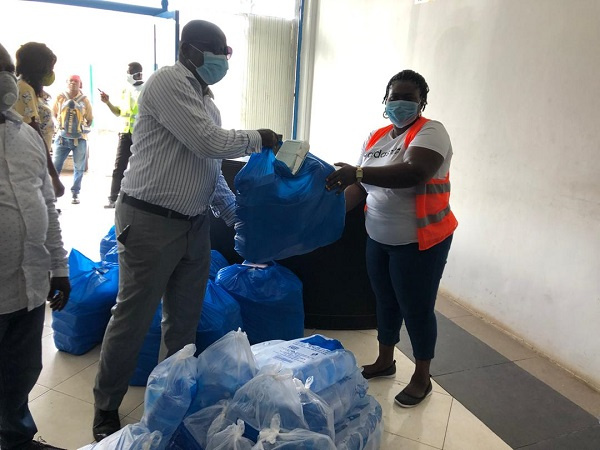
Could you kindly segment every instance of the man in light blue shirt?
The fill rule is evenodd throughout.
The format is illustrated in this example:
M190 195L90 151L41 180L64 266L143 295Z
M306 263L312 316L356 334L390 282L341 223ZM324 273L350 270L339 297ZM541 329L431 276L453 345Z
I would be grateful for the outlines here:
M161 298L163 302L162 325L164 348L161 353L170 356L188 344L195 342L196 330L200 317L210 262L209 208L231 226L235 221L235 198L227 186L221 171L221 159L239 157L260 151L264 147L276 149L279 139L273 130L226 130L221 127L220 115L209 86L225 77L232 52L221 29L210 22L195 20L183 27L178 63L162 68L147 79L139 99L139 111L133 134L132 155L121 186L121 193L116 204L116 229L118 238L120 274L118 300L104 338L94 391L95 401L94 436L98 441L120 429L118 410L135 368L138 354Z
M61 310L67 303L70 292L66 252L63 247L58 216L54 205L55 196L48 170L45 146L38 132L23 122L21 116L11 109L17 99L17 80L14 74L15 67L4 47L0 44L0 230L0 360L0 449L57 449L40 441L32 441L37 429L28 407L28 396L38 378L42 368L42 346L41 341L45 312L45 302L49 299L52 310Z

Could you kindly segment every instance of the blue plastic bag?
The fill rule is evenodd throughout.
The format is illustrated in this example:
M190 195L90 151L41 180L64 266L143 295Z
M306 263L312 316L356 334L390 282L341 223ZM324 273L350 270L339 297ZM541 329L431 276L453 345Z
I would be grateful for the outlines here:
M214 280L219 270L229 265L229 263L226 259L222 254L215 250L211 250L211 257L209 273L209 279Z
M288 340L304 336L304 315L302 291L302 282L288 269L276 263L272 263L264 267L256 267L245 263L230 266L220 270L216 279L216 284L224 289L237 300L241 307L242 321L250 343L254 344L268 340L279 339Z
M52 327L54 331L53 337L57 349L73 354L78 355L85 353L101 342L107 325L111 315L111 308L116 302L118 287L119 269L117 264L102 262L94 262L73 248L69 256L69 277L72 288L69 301L63 310L53 312L53 320Z
M237 207L236 211L239 221L235 226L235 250L247 260L256 263L261 263L307 253L317 248L333 243L341 237L344 228L345 214L345 205L344 196L325 189L325 178L334 171L333 167L309 153L297 174L293 175L285 164L275 159L273 152L269 150L264 150L251 156L248 162L235 177L235 183Z
M106 236L103 237L100 242L100 256L101 261L118 262L116 258L116 249L117 247L116 232L114 224L110 229ZM106 255L112 250L112 255L107 261Z
M198 356L197 375L197 394L186 414L191 415L207 407L213 406L222 400L230 400L238 389L254 377L257 371L254 359L246 333L238 330L230 332L210 346Z
M201 353L209 346L228 333L242 327L242 319L240 307L236 300L221 287L217 286L213 281L209 280L207 283L201 317L197 330L196 337L196 345L197 353Z
M196 393L196 371L197 361L194 356L195 348L194 344L189 344L159 364L152 372L149 378L145 394L144 405L144 413L140 423L145 426L151 431L161 431L163 438L163 448L167 447L172 435L181 423Z
M146 386L149 376L153 369L157 366L159 357L161 338L162 304L159 304L154 316L149 330L145 337L144 342L138 356L137 365L134 374L130 380L129 384L133 386Z

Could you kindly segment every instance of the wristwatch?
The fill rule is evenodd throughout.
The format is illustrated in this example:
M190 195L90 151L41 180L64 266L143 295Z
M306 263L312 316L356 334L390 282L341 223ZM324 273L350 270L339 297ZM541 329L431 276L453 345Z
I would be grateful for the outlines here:
M361 181L363 178L363 168L359 166L356 169L356 182L361 182Z

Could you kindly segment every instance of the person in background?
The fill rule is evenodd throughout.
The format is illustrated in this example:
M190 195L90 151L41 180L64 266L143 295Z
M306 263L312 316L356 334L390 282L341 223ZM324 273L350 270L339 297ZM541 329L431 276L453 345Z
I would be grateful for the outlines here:
M115 116L120 116L124 118L124 122L122 130L119 134L119 140L115 162L115 166L112 175L112 180L110 194L105 208L115 208L116 201L119 193L123 176L128 164L129 159L131 155L132 135L134 125L138 112L138 98L143 84L142 75L142 67L140 63L132 62L128 64L127 75L127 81L129 85L124 88L121 94L120 106L116 106L111 103L109 99L109 95L101 91L101 99L109 108Z
M29 42L21 46L16 54L16 74L19 78L18 82L19 96L13 108L23 117L24 122L29 124L41 134L45 144L48 163L48 168L52 181L56 197L64 195L64 187L60 180L51 158L52 139L54 134L54 124L51 110L48 104L50 96L44 91L44 87L52 85L55 78L54 69L57 59L56 55L43 43Z
M18 97L17 79L14 73L15 68L6 49L0 44L0 226L2 230L0 237L0 354L0 449L12 450L57 449L41 440L33 441L37 428L28 407L28 396L40 375L42 367L42 334L45 315L45 301L49 300L52 310L61 310L69 300L70 287L66 252L63 247L58 216L54 206L55 196L48 170L46 153L43 140L37 131L23 123L20 115L11 109Z
M87 155L87 136L93 120L91 101L81 92L82 84L81 78L77 75L71 75L67 81L67 90L57 96L52 111L54 118L58 121L59 129L54 144L54 164L58 173L61 173L64 162L72 151L73 156L74 176L73 184L71 188L72 198L72 204L80 204L79 196L82 180L86 165Z
M231 226L235 221L235 197L229 189L221 172L221 159L239 157L261 151L261 147L277 149L279 138L273 130L265 129L255 131L227 130L222 128L219 110L215 104L210 86L218 82L226 75L232 51L222 30L213 23L194 19L183 27L177 64L160 69L147 79L139 99L139 112L133 135L132 153L116 205L115 223L119 250L119 293L102 345L98 372L94 388L95 408L93 435L98 441L118 430L120 426L118 408L128 388L128 382L134 371L138 354L162 296L163 302L163 355L170 356L188 344L195 342L196 330L200 317L210 263L209 209Z
M432 389L429 370L437 338L437 328L434 306L439 285L457 223L449 204L450 189L449 174L452 150L448 133L440 122L423 118L421 114L427 103L428 85L421 75L411 70L405 70L392 77L387 86L384 98L385 110L384 115L392 124L371 133L361 150L358 166L336 163L341 168L327 178L327 188L345 192L347 212L366 199L365 220L368 235L366 257L369 278L376 297L379 353L375 363L363 367L363 376L367 379L395 376L394 348L399 341L402 322L406 324L416 363L414 372L409 383L394 399L401 407L414 407L429 395Z

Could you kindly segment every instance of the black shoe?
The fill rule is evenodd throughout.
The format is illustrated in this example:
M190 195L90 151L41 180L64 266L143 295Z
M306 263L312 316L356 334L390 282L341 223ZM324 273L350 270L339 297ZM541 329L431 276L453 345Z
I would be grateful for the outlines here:
M32 441L25 447L23 447L27 450L36 450L40 449L53 450L67 450L57 447L56 447L46 443L40 436L37 441Z
M114 209L116 205L116 201L111 200L109 199L108 203L105 205L104 206L105 209Z
M99 442L103 439L118 431L121 427L118 410L105 411L95 407L93 427L93 435L96 441Z
M363 368L362 374L365 379L382 378L392 378L395 376L396 370L396 361L394 360L392 364L392 365L385 369L380 371L370 373L366 373Z
M75 204L79 204L80 202L79 197L78 199L78 194L73 194L72 198L72 202L70 203Z
M395 403L402 407L407 408L411 408L416 406L419 404L427 397L432 394L432 385L431 380L423 396L419 397L415 397L406 393L403 389L395 398Z

